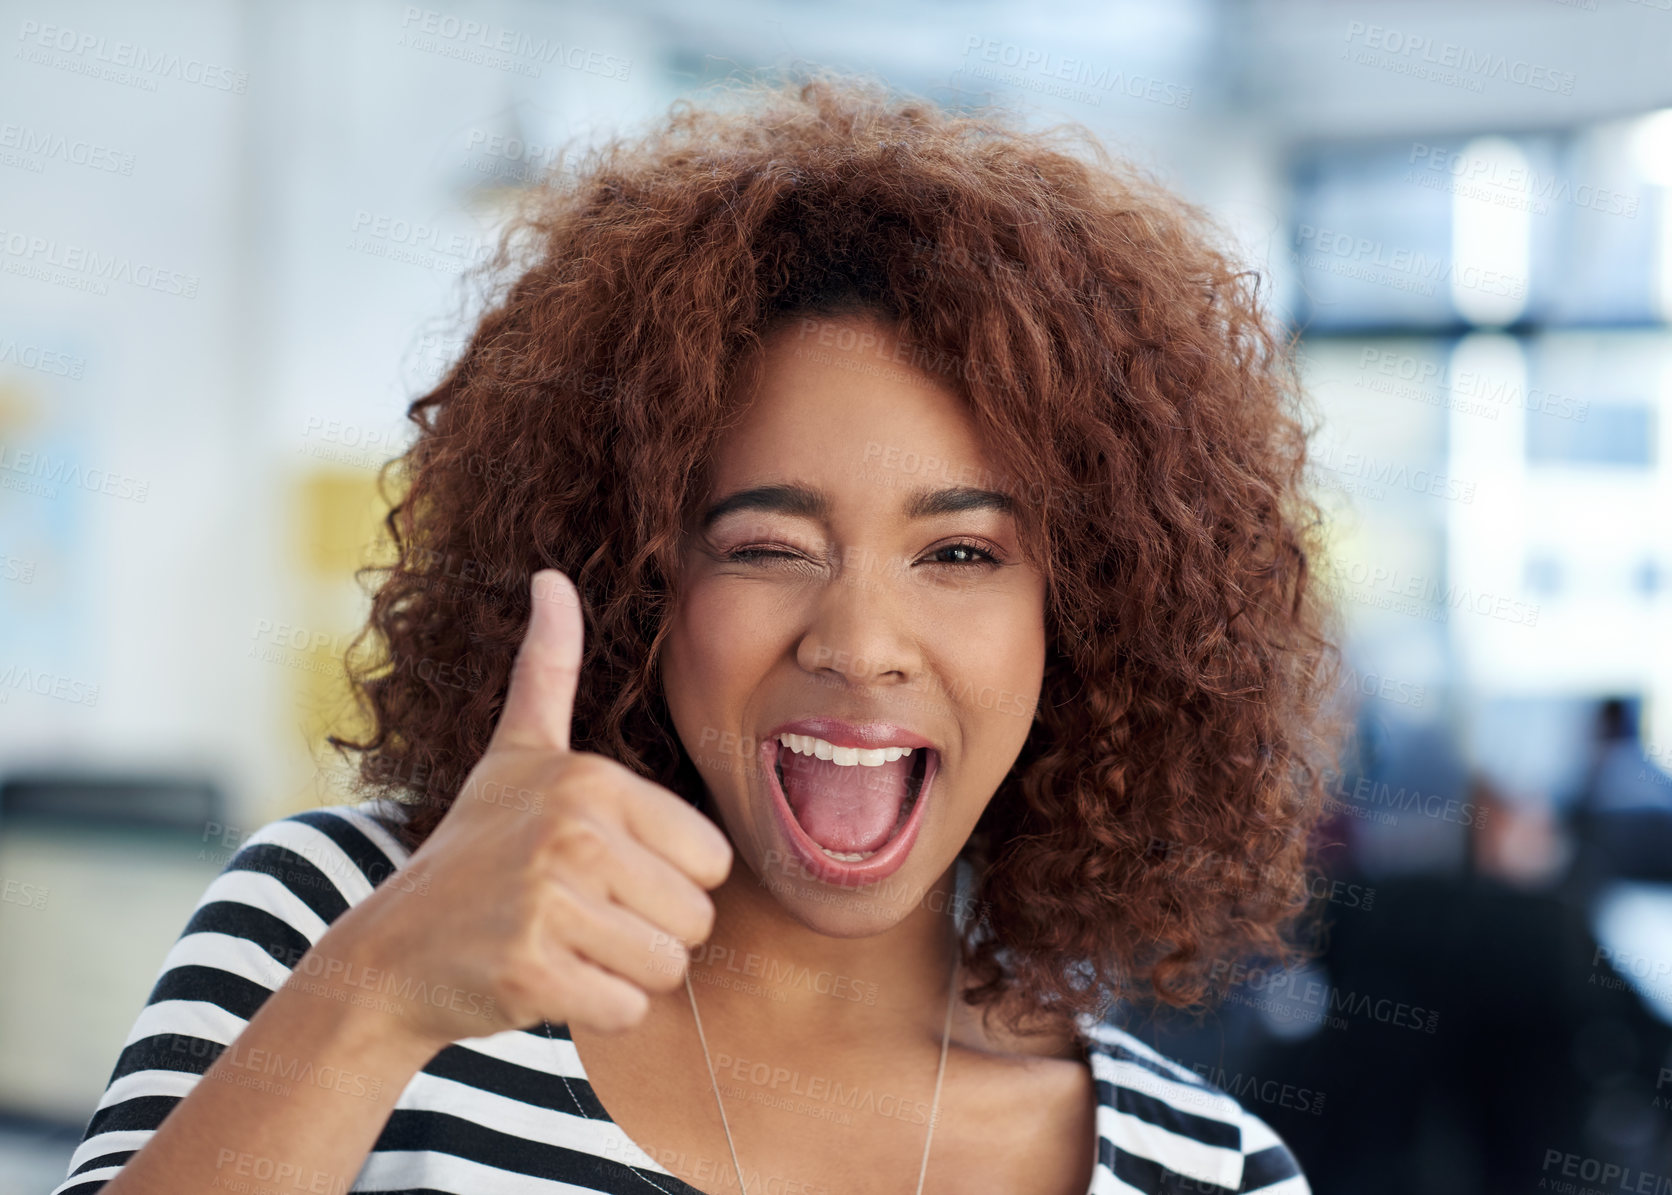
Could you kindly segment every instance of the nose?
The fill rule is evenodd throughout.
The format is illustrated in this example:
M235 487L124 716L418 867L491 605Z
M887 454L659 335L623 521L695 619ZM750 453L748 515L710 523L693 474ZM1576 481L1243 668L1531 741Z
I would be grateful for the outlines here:
M807 625L797 645L797 661L803 669L822 679L837 679L848 685L909 684L920 674L922 653L915 627L913 595L874 557L851 557L843 561L831 580L822 586L814 599Z

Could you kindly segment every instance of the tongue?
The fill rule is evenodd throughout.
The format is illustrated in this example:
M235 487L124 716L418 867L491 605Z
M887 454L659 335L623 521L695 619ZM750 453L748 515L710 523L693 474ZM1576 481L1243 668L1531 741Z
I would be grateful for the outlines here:
M877 850L890 838L908 791L908 783L916 758L915 753L878 766L842 766L781 747L778 755L786 798L801 827L813 841L830 850L850 853Z

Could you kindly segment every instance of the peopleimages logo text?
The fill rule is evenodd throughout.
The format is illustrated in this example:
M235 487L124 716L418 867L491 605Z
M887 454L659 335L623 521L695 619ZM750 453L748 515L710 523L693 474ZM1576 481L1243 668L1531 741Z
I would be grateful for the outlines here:
M5 265L8 272L19 272L14 266L26 271L55 267L97 283L117 282L191 299L196 297L201 280L198 276L164 268L120 254L106 254L86 246L60 242L56 239L17 231L0 230L0 257L13 259Z
M1437 42L1428 37L1376 24L1354 21L1349 24L1345 40L1393 56L1458 71L1465 76L1496 79L1566 95L1572 95L1575 78L1572 73L1490 52L1484 52L1450 41Z
M464 19L432 9L407 6L402 15L402 44L433 52L439 44L451 43L547 64L559 64L569 69L619 80L629 79L632 61L626 57L563 41L546 35L537 35L472 19ZM485 65L499 65L489 60Z

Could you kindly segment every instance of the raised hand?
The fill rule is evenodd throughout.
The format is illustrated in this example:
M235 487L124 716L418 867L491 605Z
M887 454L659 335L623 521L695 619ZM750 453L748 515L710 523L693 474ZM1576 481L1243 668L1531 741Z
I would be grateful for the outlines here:
M636 1025L648 1009L649 993L675 990L683 981L688 947L711 933L715 909L706 891L723 883L731 865L732 847L717 827L684 799L603 756L570 750L570 731L583 642L583 618L573 582L555 569L534 574L531 619L513 667L507 700L490 743L437 828L400 872L339 918L325 937L338 936L340 948L426 986L431 994L402 1019L410 1030L435 1045L547 1020L611 1033Z

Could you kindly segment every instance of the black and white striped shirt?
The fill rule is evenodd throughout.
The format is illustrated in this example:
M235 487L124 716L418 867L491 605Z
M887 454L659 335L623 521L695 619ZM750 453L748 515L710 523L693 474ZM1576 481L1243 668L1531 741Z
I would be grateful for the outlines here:
M409 855L378 818L379 805L371 802L313 810L271 823L249 837L205 893L164 964L56 1195L89 1195L102 1187L146 1141L335 919L401 866ZM598 1102L565 1027L554 1025L460 1040L440 1051L406 1086L350 1191L533 1195L596 1192L642 1195L703 1195L626 1136ZM1174 1191L1311 1195L1297 1163L1271 1129L1232 1098L1121 1030L1087 1018L1080 1025L1097 1095L1097 1158L1089 1195ZM272 1185L255 1173L249 1189Z

